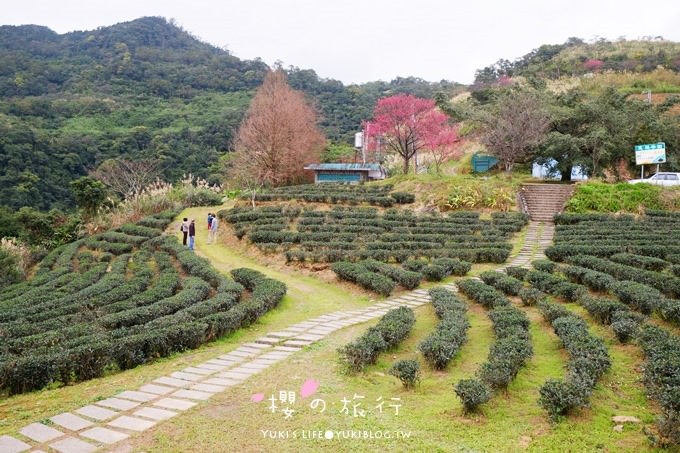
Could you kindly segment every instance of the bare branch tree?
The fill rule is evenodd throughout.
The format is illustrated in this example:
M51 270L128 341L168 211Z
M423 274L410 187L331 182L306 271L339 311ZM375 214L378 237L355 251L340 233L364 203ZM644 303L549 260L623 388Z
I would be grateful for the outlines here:
M133 197L140 194L143 189L155 181L158 177L160 173L161 165L159 161L150 159L133 161L122 159L110 159L105 161L93 172L89 175L103 182L125 199Z
M524 90L511 91L499 98L493 110L481 119L484 125L481 140L488 150L502 162L506 173L510 173L515 163L526 161L534 147L544 139L551 122L551 117L544 104L536 93Z

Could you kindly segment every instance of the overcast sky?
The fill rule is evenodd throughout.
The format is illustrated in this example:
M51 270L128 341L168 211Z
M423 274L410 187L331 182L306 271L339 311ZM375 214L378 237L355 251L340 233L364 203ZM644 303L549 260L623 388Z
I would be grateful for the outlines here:
M516 59L543 44L563 43L571 35L588 40L598 37L616 39L622 36L633 39L645 36L660 36L680 42L680 0L470 0L463 2L452 0L195 0L19 0L5 3L0 9L0 25L43 24L60 33L76 30L89 30L145 16L160 16L171 19L195 36L218 47L228 48L233 55L246 59L261 57L268 65L280 60L285 65L314 69L319 76L354 83L378 80L388 81L398 76L415 76L432 81L444 79L466 83L473 81L475 70L489 65L501 58Z

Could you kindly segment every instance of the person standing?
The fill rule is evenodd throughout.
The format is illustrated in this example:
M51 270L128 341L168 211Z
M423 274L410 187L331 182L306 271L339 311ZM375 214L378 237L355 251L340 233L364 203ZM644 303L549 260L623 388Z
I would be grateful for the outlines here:
M210 228L209 235L209 243L213 243L216 242L217 234L219 225L219 221L217 217L213 217Z
M214 217L215 216L211 213L209 213L208 216L208 231L210 231L211 224Z
M195 220L191 219L189 226L188 234L189 238L189 250L193 251L194 250L195 240L196 231L195 224Z
M182 241L183 246L187 246L187 240L189 229L189 223L188 218L184 218L181 226L180 229L183 234L183 243Z

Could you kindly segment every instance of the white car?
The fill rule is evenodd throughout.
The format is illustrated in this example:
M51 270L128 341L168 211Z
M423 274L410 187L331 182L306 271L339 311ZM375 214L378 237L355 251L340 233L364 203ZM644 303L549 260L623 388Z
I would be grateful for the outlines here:
M641 183L646 183L655 185L670 186L680 186L680 173L666 172L660 172L645 179L639 179L631 180L628 182L632 184Z

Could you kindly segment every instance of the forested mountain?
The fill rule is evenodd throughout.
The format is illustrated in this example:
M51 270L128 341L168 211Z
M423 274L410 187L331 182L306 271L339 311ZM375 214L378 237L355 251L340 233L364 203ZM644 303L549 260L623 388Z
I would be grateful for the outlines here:
M12 207L31 206L42 209L74 206L68 182L95 168L107 159L117 157L158 159L162 164L164 178L174 181L187 172L218 182L219 158L228 151L234 134L250 101L254 89L260 85L268 66L260 60L242 60L221 49L200 41L174 24L158 17L148 17L91 31L80 31L60 35L43 26L0 26L0 204ZM429 83L413 77L346 87L339 81L319 78L314 71L291 67L287 70L291 86L308 94L316 104L321 116L321 124L329 140L349 142L379 97L397 93L407 93L430 97L441 91L452 92L460 86L449 82Z

